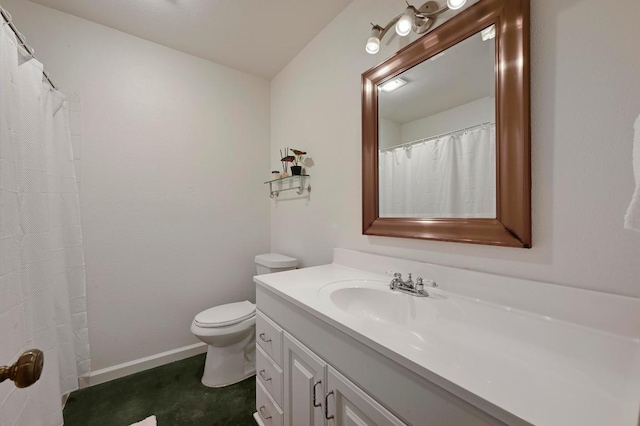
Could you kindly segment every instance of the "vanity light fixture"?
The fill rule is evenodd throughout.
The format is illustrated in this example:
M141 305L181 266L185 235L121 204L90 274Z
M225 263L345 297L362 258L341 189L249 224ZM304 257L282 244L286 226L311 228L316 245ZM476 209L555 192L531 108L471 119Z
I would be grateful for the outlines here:
M398 79L391 80L385 83L380 86L380 90L386 92L390 92L395 90L407 84L409 82L408 81L402 78L396 78Z
M416 9L412 6L408 6L405 11L403 15L401 16L396 24L395 28L396 32L399 36L404 36L408 35L411 31L416 15Z
M449 9L455 10L459 9L464 6L464 5L466 2L466 0L447 0L447 5Z
M380 39L380 35L382 28L378 26L374 25L371 31L370 37L367 42L366 47L366 51L371 54L375 54L379 51Z
M372 28L371 33L366 45L366 51L370 54L375 54L379 51L380 41L391 28L395 26L396 33L400 36L405 36L411 33L412 29L416 34L422 34L427 32L433 25L440 14L450 9L455 10L459 9L465 5L468 0L447 0L447 6L440 7L436 1L431 0L416 8L408 3L404 13L395 17L384 27L372 23Z

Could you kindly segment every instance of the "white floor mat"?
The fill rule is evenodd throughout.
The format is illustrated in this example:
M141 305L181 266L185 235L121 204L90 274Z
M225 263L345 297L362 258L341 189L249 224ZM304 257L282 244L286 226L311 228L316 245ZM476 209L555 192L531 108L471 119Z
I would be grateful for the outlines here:
M156 416L151 416L139 422L135 423L129 426L157 426Z

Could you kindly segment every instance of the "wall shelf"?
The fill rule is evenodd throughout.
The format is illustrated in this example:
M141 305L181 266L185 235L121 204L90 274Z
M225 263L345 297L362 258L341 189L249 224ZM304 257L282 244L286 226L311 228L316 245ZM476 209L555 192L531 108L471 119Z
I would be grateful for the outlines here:
M305 187L305 183L311 176L304 174L306 175L294 175L267 181L263 183L269 185L270 195L271 198L277 198L280 194L280 192L291 190L296 190L297 195L302 195L305 190L310 193L311 189L310 184Z

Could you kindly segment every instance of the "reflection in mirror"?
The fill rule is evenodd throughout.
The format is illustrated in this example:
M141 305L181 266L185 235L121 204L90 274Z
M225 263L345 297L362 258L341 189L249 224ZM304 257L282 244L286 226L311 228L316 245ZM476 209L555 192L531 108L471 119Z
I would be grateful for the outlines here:
M379 209L379 217L462 218L496 218L496 199L495 62L495 27L491 26L380 85L378 89Z

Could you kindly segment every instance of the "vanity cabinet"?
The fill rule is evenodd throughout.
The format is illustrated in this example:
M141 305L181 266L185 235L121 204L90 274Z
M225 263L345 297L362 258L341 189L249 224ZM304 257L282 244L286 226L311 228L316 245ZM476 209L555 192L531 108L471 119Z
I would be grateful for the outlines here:
M258 312L258 331L265 330L265 339L258 338L257 345L256 419L265 426L324 426L359 425L397 426L406 425L356 385L337 371L310 349L280 327L265 315ZM282 371L278 366L277 361L263 350L266 345L272 353L282 354ZM282 348L274 347L275 340ZM282 391L284 399L280 398Z
M284 343L284 396L285 426L296 426L300 425L317 426L324 425L325 421L323 409L324 403L327 364L309 349L304 346L285 332Z
M405 424L397 418L358 387L339 373L333 367L328 367L327 372L327 396L324 402L328 404L327 409L328 417L335 419L333 424L337 426L400 426Z
M286 300L263 286L257 286L257 345L261 351L257 361L257 403L255 417L259 425L270 426L404 425L473 426L526 426L531 424L500 411L487 412L491 407L481 410L445 389L446 382L427 379L411 371L403 364L353 338L342 330ZM271 378L281 372L282 381ZM464 393L464 389L457 389L457 393ZM472 401L474 396L466 394ZM498 416L506 418L502 422Z
M284 374L282 368L282 341L284 332L277 324L258 311L256 315L256 410L254 417L257 423L262 426L283 426L284 413L282 409L283 397L283 386Z
M313 352L287 333L285 333L284 341L285 367L285 403L284 407L285 419L284 426L318 426L327 424L338 426L356 425L365 426L399 426L404 424L363 391L320 358Z

